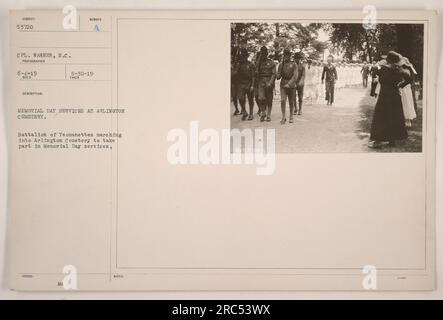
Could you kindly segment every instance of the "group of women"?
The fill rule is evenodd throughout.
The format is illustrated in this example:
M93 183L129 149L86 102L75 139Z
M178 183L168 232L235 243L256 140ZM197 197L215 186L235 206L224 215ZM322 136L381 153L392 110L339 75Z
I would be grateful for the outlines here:
M305 62L305 78L304 99L306 104L321 104L325 99L325 89L321 82L322 73L324 66L322 62L307 60ZM354 86L361 86L362 82L362 69L365 64L340 62L335 65L337 72L338 78L335 84L335 88L338 92L342 89Z

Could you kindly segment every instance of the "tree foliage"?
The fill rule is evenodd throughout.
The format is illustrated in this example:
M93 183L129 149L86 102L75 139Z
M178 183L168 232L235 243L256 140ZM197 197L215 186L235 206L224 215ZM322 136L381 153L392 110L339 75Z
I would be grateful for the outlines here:
M307 23L231 23L231 51L234 55L238 48L244 47L252 54L258 52L261 46L266 46L271 56L277 60L281 59L283 49L288 48L294 51L302 51L306 57L313 59L320 59L327 48L332 54L339 56L348 61L377 61L390 50L394 50L407 57L412 62L421 78L423 63L423 24L376 24L372 29L366 29L362 23L335 23L331 24ZM319 41L319 35L320 29L323 35L329 35L329 41Z
M233 23L231 26L231 45L233 50L239 47L245 47L250 52L257 52L261 46L267 46L272 56L276 59L280 59L284 48L303 51L306 55L312 58L317 58L326 48L327 44L322 42L317 39L318 35L318 31L321 27L321 24L281 23Z
M342 54L346 60L352 60L367 61L380 60L382 55L386 54L388 51L393 50L407 57L415 65L420 77L422 73L423 57L423 25L417 24L377 24L371 29L365 29L363 24L354 24L344 23L342 24L328 24L325 28L329 31L332 51L337 54Z

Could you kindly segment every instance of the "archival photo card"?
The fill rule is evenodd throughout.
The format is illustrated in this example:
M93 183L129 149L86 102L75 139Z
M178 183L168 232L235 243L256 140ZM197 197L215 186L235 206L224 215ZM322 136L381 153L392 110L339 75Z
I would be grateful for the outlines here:
M435 215L436 13L431 11L327 11L123 11L77 10L69 6L63 10L18 10L10 12L10 99L8 103L9 189L8 264L9 286L13 290L260 291L320 290L387 291L433 290L435 286Z

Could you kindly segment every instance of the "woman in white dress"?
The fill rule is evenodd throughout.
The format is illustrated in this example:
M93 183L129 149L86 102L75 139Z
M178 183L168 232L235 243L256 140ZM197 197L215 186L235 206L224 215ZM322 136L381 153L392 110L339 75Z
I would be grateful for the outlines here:
M324 65L323 62L318 61L316 68L316 74L317 72L316 79L316 91L317 99L316 103L319 104L324 100L324 92L321 81L321 76Z
M312 74L313 96L313 103L317 103L319 94L318 88L319 80L319 69L317 61L313 60L312 62L312 66L311 66L313 74Z
M361 78L359 70L361 69L361 68L360 64L356 64L355 63L353 72L354 76L354 86L356 86L360 84L360 78Z
M314 86L313 82L314 76L314 67L312 62L309 58L306 62L305 69L305 98L306 104L311 105L313 104L314 100Z
M352 82L351 77L351 66L348 62L345 66L345 87L350 87Z
M355 65L356 64L352 63L350 65L350 86L353 87L355 83Z
M338 79L336 83L337 92L344 88L344 84L343 69L344 69L343 64L339 62L337 65L336 69L337 71Z
M402 104L406 127L412 127L412 120L416 119L416 114L414 106L413 94L412 92L411 83L403 83L399 89L401 97ZM412 73L416 74L414 67L412 65L407 58L403 57L400 60L399 64L403 69L405 71L412 77Z

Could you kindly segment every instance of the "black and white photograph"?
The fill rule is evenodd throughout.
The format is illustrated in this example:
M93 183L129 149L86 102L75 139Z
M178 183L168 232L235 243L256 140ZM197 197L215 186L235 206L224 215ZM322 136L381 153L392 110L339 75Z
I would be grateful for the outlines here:
M424 33L423 24L402 24L380 23L369 25L361 23L310 23L278 22L260 23L231 23L231 129L275 129L275 149L276 153L347 152L422 152L422 142L423 96Z
M4 54L0 67L3 76L5 103L1 117L0 157L5 158L0 195L1 217L5 222L0 230L0 283L0 298L15 299L145 298L174 300L160 312L167 318L182 319L240 318L246 316L282 319L287 312L266 299L417 299L443 297L443 249L441 209L443 171L437 169L443 155L441 141L443 114L436 109L442 93L443 73L441 41L443 3L438 6L422 0L424 8L407 9L403 3L395 7L385 2L352 4L343 0L319 4L306 9L287 3L243 5L179 9L109 7L97 2L94 9L72 3L56 7L4 8Z

